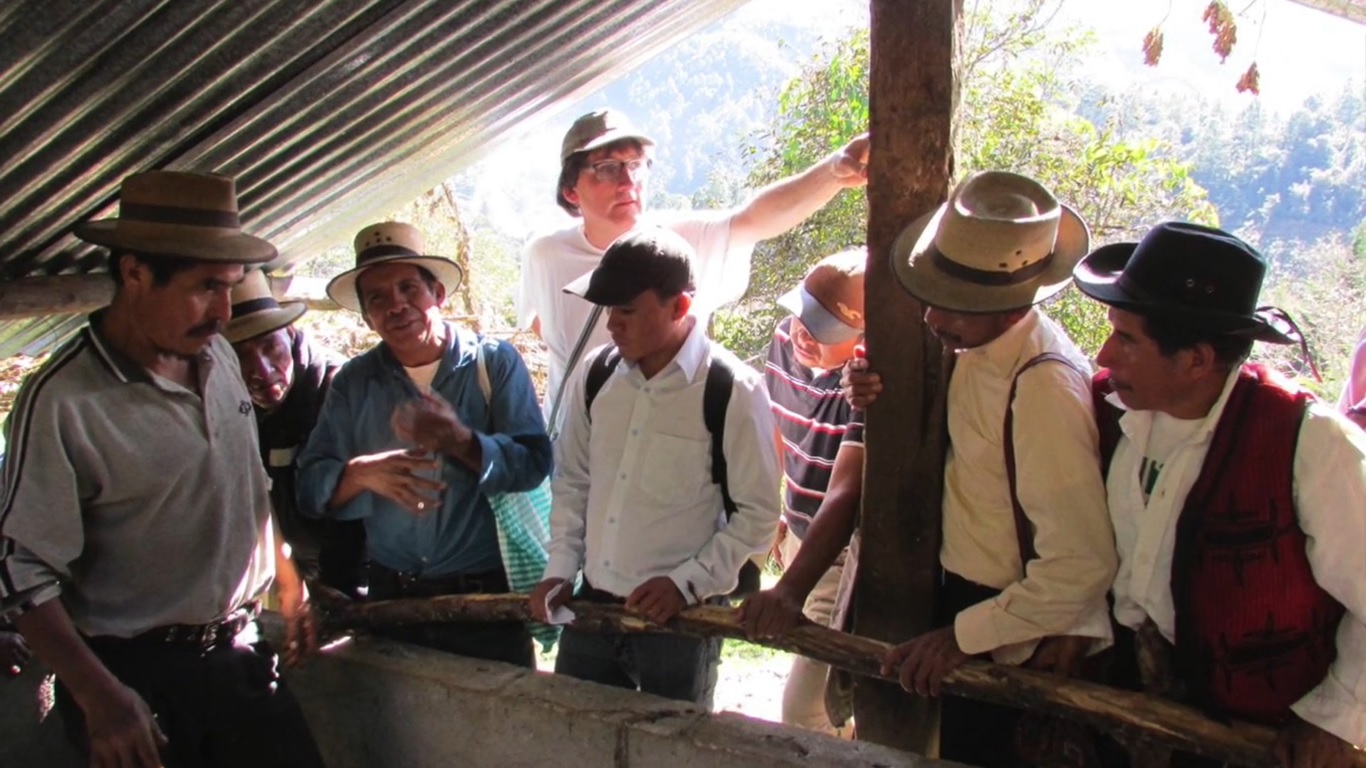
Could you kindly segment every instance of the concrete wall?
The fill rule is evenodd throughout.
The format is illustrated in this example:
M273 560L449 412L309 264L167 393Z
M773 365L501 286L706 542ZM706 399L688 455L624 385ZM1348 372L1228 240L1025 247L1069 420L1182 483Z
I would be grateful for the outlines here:
M302 703L331 768L420 768L457 765L469 768L527 768L543 766L570 768L773 768L792 766L870 766L904 768L946 764L867 744L850 743L733 714L711 715L689 705L494 663L466 659L381 640L361 639L288 673L288 680ZM82 765L65 743L55 714L40 726L35 724L34 690L41 675L31 668L19 680L0 682L0 767L64 768Z

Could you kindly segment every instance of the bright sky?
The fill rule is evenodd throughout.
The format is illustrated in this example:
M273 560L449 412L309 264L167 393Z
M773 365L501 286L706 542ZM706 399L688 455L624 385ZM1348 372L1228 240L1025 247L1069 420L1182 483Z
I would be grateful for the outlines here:
M1348 81L1366 94L1366 26L1286 0L1228 0L1237 17L1238 40L1228 61L1222 65L1210 46L1213 39L1201 17L1209 0L1141 0L1121 3L1110 0L1067 0L1060 17L1096 29L1100 42L1099 61L1087 72L1114 85L1131 84L1183 90L1226 100L1231 104L1245 104L1257 97L1237 93L1233 85L1255 59L1261 75L1261 101L1275 111L1286 112L1298 107L1309 96L1322 93L1334 97ZM1142 40L1147 31L1160 23L1165 39L1163 59L1156 68L1134 67L1133 62L1142 62Z
M1238 13L1239 39L1227 64L1220 65L1201 15L1209 0L1065 0L1057 23L1076 23L1096 31L1098 42L1086 67L1087 74L1115 88L1144 88L1166 93L1192 93L1221 99L1234 108L1260 98L1263 104L1285 114L1314 94L1334 96L1350 81L1366 95L1366 27L1286 0L1229 0ZM522 235L564 225L568 220L550 201L556 152L563 131L576 112L575 108L529 135L511 137L469 172L480 180L473 204L504 230ZM836 40L851 26L868 24L868 0L753 0L736 12L739 17L766 19L781 18ZM1142 41L1147 31L1160 22L1163 26L1166 48L1159 67L1142 66ZM1233 86L1255 56L1261 75L1261 97L1237 93Z
M1171 88L1229 100L1231 104L1246 103L1254 97L1237 94L1234 84L1255 58L1261 75L1262 101L1276 111L1289 111L1299 106L1307 96L1322 93L1335 95L1348 80L1366 93L1366 26L1286 0L1226 0L1238 18L1238 41L1227 63L1221 65L1211 46L1212 38L1201 18L1209 0L1065 0L1057 21L1090 27L1098 34L1097 66L1087 72L1114 85L1135 84ZM849 26L868 23L867 0L753 0L737 13L771 18L776 16L835 35ZM1142 67L1142 40L1150 28L1162 24L1166 47L1162 62L1155 68Z

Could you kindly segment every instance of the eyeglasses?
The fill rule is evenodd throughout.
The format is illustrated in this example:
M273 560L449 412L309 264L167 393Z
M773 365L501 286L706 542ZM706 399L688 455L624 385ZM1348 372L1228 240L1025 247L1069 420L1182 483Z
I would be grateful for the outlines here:
M588 165L587 169L597 181L606 183L618 182L623 178L622 173L628 173L632 179L643 178L648 175L652 166L652 160L645 158L637 158L628 160L604 160Z

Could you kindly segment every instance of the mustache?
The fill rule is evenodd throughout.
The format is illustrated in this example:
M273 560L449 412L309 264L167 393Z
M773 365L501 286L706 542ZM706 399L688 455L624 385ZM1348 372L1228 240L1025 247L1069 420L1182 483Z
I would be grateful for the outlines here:
M212 320L192 327L186 334L193 337L207 337L222 333L225 325L222 321L216 320Z

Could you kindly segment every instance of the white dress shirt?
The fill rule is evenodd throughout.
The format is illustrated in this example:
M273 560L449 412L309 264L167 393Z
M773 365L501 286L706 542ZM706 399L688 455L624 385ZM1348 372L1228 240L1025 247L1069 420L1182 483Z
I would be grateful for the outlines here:
M959 612L954 627L959 647L969 655L991 651L996 662L1015 664L1027 661L1042 638L1061 634L1096 638L1093 653L1113 641L1105 598L1116 569L1114 538L1106 508L1090 389L1089 362L1059 327L1036 308L988 345L959 352L948 392L949 451L946 458L941 563L945 569L971 581L1003 591L997 597ZM1004 422L1012 382L1026 362L1046 351L1061 354L1073 362L1077 370L1057 362L1043 362L1020 375L1015 399L1013 428L1018 498L1031 525L1037 557L1023 570L1004 458Z
M593 586L624 598L648 579L668 575L691 604L734 589L742 563L770 547L780 513L779 472L769 399L760 376L707 337L697 321L676 357L650 380L634 365L620 361L594 400L591 422L583 403L588 364L576 371L567 390L563 429L557 441L547 578L571 579L581 570ZM725 420L724 447L730 492L738 510L726 521L720 487L711 480L711 439L703 418L703 389L711 357L725 356L736 374Z
M1337 657L1324 681L1291 707L1301 718L1356 745L1366 745L1366 508L1366 434L1317 401L1309 407L1300 429L1293 468L1293 490L1298 520L1307 537L1306 551L1316 582L1346 608L1336 637ZM1171 574L1177 522L1186 499L1201 470L1214 432L1237 377L1234 371L1200 428L1170 453L1147 503L1143 502L1138 470L1152 425L1153 412L1129 411L1120 420L1123 435L1116 449L1108 479L1108 497L1120 554L1120 567L1114 588L1116 619L1134 629L1150 617L1169 642L1175 639L1175 610L1171 592ZM1123 408L1118 398L1111 394L1110 401Z

